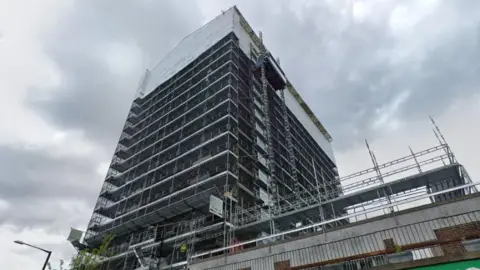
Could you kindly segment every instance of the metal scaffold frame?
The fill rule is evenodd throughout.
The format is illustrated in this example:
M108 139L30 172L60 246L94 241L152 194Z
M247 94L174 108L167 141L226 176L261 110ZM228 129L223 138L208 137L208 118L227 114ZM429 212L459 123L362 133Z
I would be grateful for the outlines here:
M343 216L326 219L322 216L322 221L287 231L280 231L275 234L246 241L227 247L227 249L285 236L296 232L323 229L325 225L333 224L342 220L348 220L352 222L371 217L370 214L376 215L389 214L395 207L398 211L410 207L414 203L426 204L425 198L431 202L442 197L457 192L464 194L476 193L478 183L472 182L463 166L457 163L453 153L435 123L432 121L435 126L434 132L437 138L441 138L440 144L421 151L415 152L409 147L411 154L403 157L380 164L372 156L372 152L367 142L367 148L372 159L374 167L347 175L338 180L343 186L341 193L320 195L319 198L299 202L293 207L280 202L284 200L288 201L299 194L293 194L280 199L279 205L284 205L279 209L274 207L271 211L281 216L298 216L303 210L317 207L321 210L332 205L332 201L338 200L344 197L360 195L373 189L377 192L378 198L351 205L345 208L349 212ZM431 183L427 182L423 185L416 188L408 188L400 192L395 192L391 186L403 183L408 185L420 177L452 168L457 169L462 181L458 185L438 188L432 191ZM236 208L235 229L242 230L251 226L259 226L259 222L265 219L261 205L247 209ZM216 254L220 249L199 253L192 256L193 260ZM438 184L443 185L452 178L438 180ZM386 178L398 177L395 181L385 181ZM267 220L276 219L268 215ZM404 175L413 171L417 173ZM374 176L366 177L374 172ZM387 209L390 211L378 213ZM362 209L356 212L358 208Z
M281 102L283 117L284 125L286 133L286 138L287 142L288 152L290 164L292 171L292 176L294 184L294 192L297 193L301 190L299 190L299 185L297 177L297 172L296 165L295 156L293 148L292 136L290 130L290 124L288 118L288 113L287 106L285 100L285 96L284 89L281 89L280 91L282 102Z
M225 250L253 243L256 243L260 241L272 239L294 233L307 230L312 230L313 233L318 228L322 228L322 226L333 223L343 220L348 219L353 219L356 217L376 212L381 211L386 208L395 207L403 205L407 205L416 202L416 201L428 198L429 195L434 196L456 191L461 190L468 190L475 186L480 185L480 183L471 183L460 186L436 192L429 194L425 194L407 199L403 201L393 202L389 205L383 205L362 211L335 218L330 219L323 222L320 222L293 229L288 231L285 231L259 238L250 240L230 246L225 248L221 248L213 250L207 252L197 253L190 258L193 260L200 259L204 259L213 256L217 255Z
M271 56L266 49L262 41L262 35L260 34L259 42L258 46L260 51L257 57L257 53L253 53L254 49L250 45L250 57L255 64L255 69L260 69L260 78L262 90L263 113L266 117L264 118L266 129L265 131L267 139L267 151L268 155L266 160L267 166L270 172L268 176L268 195L269 197L268 212L267 216L272 217L278 213L272 211L272 206L276 205L277 210L281 203L294 206L291 201L283 198L284 196L280 195L278 189L278 184L276 173L276 165L274 161L275 157L273 144L272 131L271 133L272 125L270 119L271 115L270 110L270 100L269 87L275 90L270 84L267 79L265 66ZM317 189L313 192L304 186L300 184L297 178L297 172L293 142L292 141L292 135L290 131L290 126L287 105L286 107L284 92L286 88L278 89L280 92L280 103L281 111L285 133L284 135L287 143L287 159L290 170L280 167L293 181L293 188L292 193L299 196L295 200L300 200L304 202L317 197L313 195L320 191ZM272 219L270 225L270 234L274 234L278 226ZM332 188L337 188L330 186L331 182L322 180L324 185L328 185ZM323 209L318 209L323 219ZM285 87L293 87L286 82ZM313 223L309 218L305 218L308 222ZM249 32L251 36L256 35L252 32ZM318 185L310 184L313 187L318 187ZM317 178L316 174L314 177ZM262 208L261 204L259 207Z
M273 214L271 209L273 205L277 204L278 200L278 194L277 185L275 177L275 166L276 165L272 164L274 157L272 140L271 135L271 128L269 108L268 84L265 72L265 63L267 55L267 52L265 48L262 43L260 54L257 60L257 67L260 66L261 72L261 78L264 109L266 129L267 143L267 152L268 156L267 161L267 166L269 170L268 180L269 182L269 188L268 193L269 197L268 206L269 212L269 216L272 216ZM275 224L272 218L271 220L270 227L270 234L275 234Z
M142 267L164 267L167 265L173 265L178 263L178 255L182 255L179 250L182 245L187 245L188 249L183 255L185 260L194 253L194 244L200 241L217 237L223 237L224 233L223 228L224 221L216 220L209 217L212 215L207 215L195 216L195 211L191 211L190 216L187 215L183 220L172 223L166 223L148 228L148 231L135 233L131 234L128 243L121 248L113 247L109 248L109 252L116 255L104 259L104 263L108 266L113 261L122 258L122 269L130 269L136 262ZM170 254L165 254L161 256L155 255L162 251L162 246L172 246L173 250ZM223 196L228 188L220 187L217 191L216 195L224 198L228 196Z
M374 167L339 178L336 166L289 108L286 101L296 100L328 142L332 139L300 96L286 78L278 82L283 73L264 45L262 35L258 39L253 31L247 31L253 40L259 40L258 44L250 44L250 54L244 51L234 32L220 41L185 69L149 95L138 98L133 102L88 227L86 239L97 245L104 233L119 232L122 237L111 250L116 254L106 259L107 268L113 263L127 269L137 267L163 269L176 269L206 255L235 253L240 249L306 233L321 231L348 223L377 212L391 213L407 203L427 198L432 202L459 193L477 192L464 167L459 165L435 122L431 119L439 145L416 153L410 148L411 155L385 163L379 164L369 144L365 142ZM451 169L460 170L461 184L438 188L425 181L415 181L426 175ZM213 194L223 201L221 215L209 213L208 199ZM241 136L245 139L248 150L239 150ZM415 187L406 190L401 184L417 183ZM268 199L261 198L261 192L267 189ZM412 170L418 171L417 175L402 175ZM266 180L260 177L260 170L266 174ZM444 164L432 169L427 166ZM198 202L202 211L196 208ZM186 247L185 252L179 250Z

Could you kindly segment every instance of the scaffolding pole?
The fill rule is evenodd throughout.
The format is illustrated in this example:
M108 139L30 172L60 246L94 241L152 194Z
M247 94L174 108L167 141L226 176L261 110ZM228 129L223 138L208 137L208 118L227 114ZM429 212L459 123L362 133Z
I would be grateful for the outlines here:
M369 145L367 140L365 139L366 146L369 152L374 168L375 171L379 180L380 180L381 184L385 184L384 183L383 177L374 153L371 149ZM387 199L388 204L391 205L391 202L390 197L384 189L382 189L384 195ZM393 207L391 207L390 210L391 213L395 212L394 211Z
M434 132L436 136L439 141L444 147L445 151L448 156L448 159L450 163L451 164L457 163L455 157L448 144L445 138L440 130L438 126L432 117L431 116L429 117L431 122L434 127Z
M433 131L438 140L444 147L446 153L451 164L457 163L457 161L454 154L446 140L439 128L434 119L430 115L430 120L434 127ZM462 175L466 178L468 183L472 183L472 181L469 176L468 173L464 167L462 165L461 169ZM474 186L470 188L470 192L477 192L477 190L476 186Z
M269 105L268 84L266 76L265 63L268 54L264 45L262 35L260 35L261 48L260 54L257 60L257 68L260 67L261 77L262 93L263 105L263 109L265 117L266 132L267 142L267 152L268 156L267 161L267 166L269 170L268 180L269 184L269 192L268 190L269 200L268 205L270 221L270 234L276 234L276 228L274 221L271 217L275 214L272 211L272 204L278 204L278 189L275 177L275 169L274 158L273 145L271 131L271 126L269 110Z
M319 179L318 180L316 169L315 162L313 157L311 157L312 161L312 165L315 179L317 192L319 207L319 213L321 222L323 222L325 219L323 209L322 202ZM325 182L325 180L323 178L323 171L321 171L322 180L322 184L326 183ZM322 230L325 231L324 228L324 226L322 226Z
M292 169L292 175L294 187L294 192L297 193L299 192L299 185L297 175L296 163L295 159L295 155L293 147L292 136L290 129L290 126L288 116L288 110L286 105L285 98L284 89L280 89L281 99L281 103L284 125L286 134L285 135L287 143L288 155L289 160L291 169Z

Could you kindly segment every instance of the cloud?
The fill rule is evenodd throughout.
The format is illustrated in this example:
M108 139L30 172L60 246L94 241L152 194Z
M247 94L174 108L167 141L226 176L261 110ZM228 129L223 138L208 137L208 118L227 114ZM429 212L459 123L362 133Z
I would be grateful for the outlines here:
M479 160L476 154L480 149L480 145L476 140L480 133L480 126L473 124L480 115L480 95L476 94L466 98L461 98L453 99L448 107L435 119L459 163L465 166L471 178L476 182L480 182L480 170L476 164ZM428 118L419 118L404 123L398 130L386 129L379 131L377 138L373 140L369 140L370 147L374 152L379 163L384 163L410 154L409 146L416 152L435 146L439 144L433 132L433 126ZM367 149L364 143L356 143L354 146L342 151L336 151L337 162L342 165L339 169L341 175L347 175L355 172L362 168L368 168L373 166ZM433 157L427 155L425 159Z
M255 13L263 13L264 9L259 9L243 11L255 27L263 31L265 41L274 54L280 56L281 65L302 94L306 100L317 100L311 107L331 132L337 149L343 150L366 138L375 139L378 133L379 123L390 125L383 112L402 92L405 99L396 108L393 117L400 121L409 121L421 117L440 115L449 105L452 99L459 97L468 97L477 91L480 80L478 67L480 56L479 21L480 7L477 2L466 3L438 1L309 1L308 6L292 1L280 1L272 16L282 18L282 27L278 27L278 21L264 15L255 17ZM354 2L353 10L348 6L348 2ZM363 13L361 21L355 11ZM461 10L465 10L470 16L466 16Z
M117 0L114 5L107 1L79 0L31 2L0 0L0 94L0 189L0 239L9 244L16 238L51 248L54 252L54 260L68 258L73 250L64 240L70 226L84 228L89 218L134 93L144 70L152 67L185 36L234 4L234 0L138 1ZM408 153L408 144L418 151L435 143L428 122L428 114L435 117L460 161L465 165L473 178L480 178L480 173L476 168L479 159L473 154L480 146L474 139L480 135L476 119L480 116L478 94L480 63L480 3L476 1L397 1L389 0L325 1L249 0L238 3L239 8L254 29L262 31L267 45L275 56L279 56L282 67L306 100L315 100L309 104L333 136L340 172L344 174L371 166L362 140L367 137L379 160L385 161ZM8 244L0 246L0 269L36 269L45 257L33 250Z
M93 159L91 160L85 157L65 156L50 156L45 154L45 149L36 150L2 147L0 150L0 179L11 179L16 181L5 181L3 187L0 191L0 196L10 199L15 198L19 199L34 196L47 198L53 196L69 198L73 196L83 196L92 192L86 192L93 187L88 185L92 178L99 177L94 174L98 160ZM82 189L84 195L78 195L78 189ZM55 187L59 189L53 189Z
M121 1L114 4L100 1L79 1L56 32L49 35L45 45L46 54L54 61L61 71L61 84L48 91L53 93L46 100L43 95L39 96L33 95L27 100L29 105L52 123L66 129L80 129L85 131L88 138L98 141L112 149L118 136L144 69L153 67L156 62L184 37L200 25L202 18L193 1L181 4L177 1L135 1L137 2Z
M41 243L41 247L48 250L53 250L51 261L57 261L61 258L70 258L73 250L68 250L64 249L64 239L63 235L56 233L49 233L39 228L27 230L20 230L12 225L0 225L0 238L3 244L0 247L0 269L16 270L19 269L23 270L38 269L42 266L46 258L46 253L28 247L15 244L11 245L15 240L29 241L30 244L36 244Z

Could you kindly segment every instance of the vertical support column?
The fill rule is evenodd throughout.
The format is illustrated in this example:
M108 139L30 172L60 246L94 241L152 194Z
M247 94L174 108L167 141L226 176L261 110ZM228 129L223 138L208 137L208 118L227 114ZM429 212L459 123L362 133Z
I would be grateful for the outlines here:
M356 208L354 205L353 210L355 222L357 222L358 221L356 213Z
M106 265L106 268L104 269L108 269L106 270L110 269L110 265L112 261L111 259L109 260L108 261ZM104 263L101 264L104 265Z
M227 236L227 222L228 218L232 215L228 212L228 200L227 195L229 191L228 184L229 174L227 174L223 193L224 207L223 218L224 226L223 245L224 247L229 246L230 243L229 234ZM230 163L230 157L231 153L227 152L226 164L226 168L228 172L230 169L229 167ZM230 145L231 141L230 139L231 135L229 133L227 136L227 146L226 144L227 149L230 149ZM232 112L231 111L231 102L229 102L228 105L228 113ZM231 119L229 117L228 119L228 126L230 127L231 123ZM224 251L228 252L228 249Z
M375 156L372 150L371 150L367 140L365 140L366 145L370 155L372 162L374 166L374 170L376 171L378 178L383 186L384 183L383 177L380 170ZM386 198L389 205L391 204L391 200L389 195L386 193L384 188L382 188L383 193ZM394 211L393 207L390 207L390 212L393 213Z
M185 125L186 119L186 114L184 114L184 116L182 118L182 127L180 129L180 134L178 140L177 155L180 155L182 151L181 150L181 145L182 145L181 141L183 138L183 130ZM203 144L203 141L202 142Z
M128 270L127 267L128 267L128 263L129 253L127 253L125 257L124 263L122 269L124 270Z
M324 194L320 194L320 197L325 196L326 201L330 200L332 198L331 194L327 190L327 182L324 175L324 170L321 166L320 168L320 174L322 182L321 184L324 191ZM323 204L322 207L322 212L324 215L325 217L325 213L323 210ZM327 208L325 208L327 213L328 216L328 212ZM335 213L333 213L331 214L335 215ZM326 226L323 227L326 228ZM326 205L324 206L327 207Z
M412 155L417 167L419 173L422 173L422 170L415 153L414 152L410 146L409 145L409 149ZM430 184L427 180L426 188L427 190L427 194L429 194L431 193L430 188ZM432 204L434 202L433 197L430 196L429 198Z
M249 69L249 90L248 94L250 99L250 103L249 103L252 116L251 117L251 121L250 121L252 126L251 130L252 146L252 152L247 154L251 154L252 170L253 174L254 172L255 180L253 181L256 181L258 177L258 168L256 163L258 160L258 155L257 151L255 147L256 141L256 131L257 121L255 115L256 107L255 103L256 99L256 94L254 88L255 88L252 69ZM250 55L254 56L253 55L253 50L251 46L250 48ZM242 208L243 210L243 206L242 204ZM263 107L262 110L263 112Z
M265 70L265 58L267 57L265 52L262 52L259 58L260 63L261 74L261 78L263 97L265 119L267 140L267 149L268 155L267 162L267 166L270 172L268 178L269 176L269 208L270 226L270 230L271 234L275 234L275 226L274 222L272 218L273 214L272 208L273 204L275 205L278 201L278 193L277 186L275 178L275 169L273 148L273 144L271 136L271 126L269 110L268 85Z
M321 221L322 222L326 221L325 220L323 208L322 197L321 193L319 180L317 176L316 168L314 159L315 158L311 157L313 170L315 179L317 192L319 208L319 213ZM322 226L322 230L324 230L325 226L323 224ZM322 173L322 177L323 179L323 175ZM321 180L324 181L324 179Z
M292 135L290 129L290 124L288 118L288 112L287 107L285 102L285 98L284 89L280 90L282 102L282 110L285 130L286 132L287 147L289 156L290 165L292 169L292 176L294 183L294 192L299 195L299 186L297 176L296 164L295 160L295 156L293 148Z
M375 190L377 195L378 201L379 201L381 205L383 205L382 198L380 193L378 189ZM383 214L388 214L385 210L385 208L380 209L383 210ZM372 204L373 204L375 199L372 199Z
M178 257L178 248L175 248L177 245L179 239L177 238L175 238L175 240L173 244L173 250L171 254L170 264L171 266L174 262L175 256L177 254ZM175 236L178 236L180 231L180 226L176 226L174 229L176 232Z
M473 183L473 182L470 177L468 173L464 167L462 166L460 166L460 171L462 176L465 180L465 183ZM469 188L469 191L471 193L469 194L478 192L476 185Z
M177 154L175 155L179 156L182 152L182 145L181 140L182 140L185 117L185 114L183 117L182 123L183 121L182 126L180 129L180 135L178 139ZM190 183L183 183L183 181L188 181L188 179L181 179L180 181L180 177L173 177L172 180L172 184L175 180L179 180L179 183L176 183L177 186L180 186L179 190L180 189L182 189L186 187ZM175 174L183 169L183 164L181 164L181 159L179 158L175 160L175 165L173 174Z
M236 128L233 132L237 138L236 146L234 151L237 157L236 160L236 168L234 168L233 173L238 177L231 185L232 196L235 196L238 200L238 189L240 157L239 146L238 148L239 140L239 120L238 118L239 114L240 98L239 94L240 90L239 73L239 59L235 57L234 50L237 50L239 47L233 42L230 43L231 49L231 61L236 65L230 64L230 73L234 73L235 71L235 76L239 76L237 78L236 84L234 85L231 78L232 74L229 74L229 79L228 83L235 91L237 95L232 97L232 101L235 97L234 104L236 104L236 110L237 114L236 116L237 124ZM231 241L231 239L235 239L235 222L236 213L234 213L233 202L230 207L229 216L229 221L233 226L229 228L229 244ZM227 113L232 114L233 108ZM230 128L232 128L233 124L234 123L230 124ZM229 123L231 122L231 118L229 116Z
M444 149L448 156L448 152L442 142L440 138L435 129L433 129L433 131L439 143ZM446 164L442 156L441 160L444 166L446 166Z
M125 193L125 198L123 206L122 215L126 213L126 210L130 199L127 197L131 195L131 188L133 184L131 183L126 185L124 189Z
M186 258L187 262L187 266L190 262L190 259L191 257L194 253L195 239L196 235L195 230L197 229L197 225L196 220L193 219L193 212L192 214L192 219L189 224L190 228L190 231L193 232L190 238L189 243L189 247L187 251L187 256Z
M336 219L336 214L333 204L334 203L330 203L331 208L333 217L333 219Z
M432 117L430 117L430 119L434 127L434 132L437 138L444 147L445 151L447 154L450 164L453 164L457 162L453 153L450 149L448 144L446 141L445 137L444 137L436 123Z
M416 164L417 168L420 174L421 172L422 174L422 170L420 165L415 154L410 146L409 145L409 149L411 153Z
M143 185L139 200L138 205L135 210L136 211L135 215L137 219L139 215L140 214L140 210L138 210L142 205L143 200L143 196L145 192L144 190L145 186L145 181L144 183L144 187Z
M451 164L457 163L457 161L447 142L445 138L441 132L438 126L432 117L431 116L429 117L434 127L433 131L435 135L441 146L443 146L445 152L450 163ZM471 181L466 171L462 166L461 168L461 172L464 177L465 175L467 179L466 179L465 183L471 183ZM474 186L470 188L470 192L477 192L477 188ZM442 160L443 164L446 165L443 159Z

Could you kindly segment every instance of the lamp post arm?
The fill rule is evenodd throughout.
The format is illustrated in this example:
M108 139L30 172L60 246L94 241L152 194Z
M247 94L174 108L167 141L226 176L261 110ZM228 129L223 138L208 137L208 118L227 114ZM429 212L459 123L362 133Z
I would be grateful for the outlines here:
M31 247L42 251L47 253L51 253L51 251L47 250L44 249L33 245L27 243L23 243L23 244Z
M42 251L47 253L48 254L44 264L42 268L42 270L45 270L48 264L48 262L50 258L52 251L47 250L30 244L24 242L19 240L15 240L14 243L21 245L25 245Z

